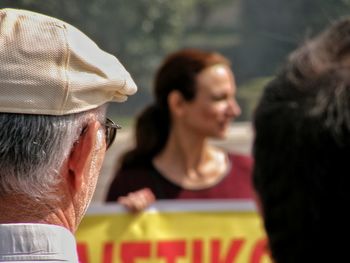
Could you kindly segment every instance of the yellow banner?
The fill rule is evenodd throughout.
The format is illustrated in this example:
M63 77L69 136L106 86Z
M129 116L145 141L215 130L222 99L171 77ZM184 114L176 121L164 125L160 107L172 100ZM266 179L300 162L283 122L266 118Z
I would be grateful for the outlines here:
M137 214L126 213L119 205L92 206L80 226L76 235L78 246L79 259L83 263L195 263L270 263L266 247L266 240L261 221L251 202L205 201L182 202L176 201L158 202L151 208L144 212Z

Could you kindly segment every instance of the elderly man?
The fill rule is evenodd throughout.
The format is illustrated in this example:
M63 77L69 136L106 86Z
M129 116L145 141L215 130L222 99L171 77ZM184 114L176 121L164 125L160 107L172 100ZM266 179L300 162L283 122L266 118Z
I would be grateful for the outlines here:
M115 57L99 49L97 45L79 30L66 23L54 18L24 10L2 9L0 15L0 181L0 261L13 262L78 262L73 234L81 220L92 197L105 153L115 137L117 126L105 117L107 101L123 101L136 91L136 86L129 74Z

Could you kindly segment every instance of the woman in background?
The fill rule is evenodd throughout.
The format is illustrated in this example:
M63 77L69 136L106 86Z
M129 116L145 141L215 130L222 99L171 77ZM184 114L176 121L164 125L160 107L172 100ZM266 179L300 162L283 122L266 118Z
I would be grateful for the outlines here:
M131 210L140 211L148 206L157 199L253 199L253 193L251 179L252 159L250 157L229 153L208 143L208 138L224 138L231 121L240 115L241 111L235 97L236 89L234 77L228 59L217 53L191 49L184 49L170 55L166 58L156 74L154 94L155 102L144 110L138 118L136 124L136 144L134 148L123 156L121 165L114 178L107 194L107 201L117 201Z

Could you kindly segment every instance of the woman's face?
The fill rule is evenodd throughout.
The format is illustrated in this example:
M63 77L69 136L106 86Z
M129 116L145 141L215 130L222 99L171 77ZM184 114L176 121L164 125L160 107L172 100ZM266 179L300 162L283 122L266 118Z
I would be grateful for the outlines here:
M224 138L228 127L232 119L236 118L241 114L241 110L235 98L236 92L236 87L233 73L229 67L222 65L217 65L208 68L199 73L196 78L196 91L195 98L191 101L185 103L185 107L184 122L190 129L194 130L204 137Z

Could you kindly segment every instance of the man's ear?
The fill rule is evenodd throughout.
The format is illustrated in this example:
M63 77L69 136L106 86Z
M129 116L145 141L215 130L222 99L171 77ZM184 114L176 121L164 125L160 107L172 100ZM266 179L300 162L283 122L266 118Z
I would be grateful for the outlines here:
M183 114L184 110L185 100L180 92L176 90L174 90L170 92L168 96L168 103L170 112L176 116L180 116Z
M76 191L80 189L84 182L84 176L86 172L90 170L93 153L96 148L96 143L101 143L97 141L100 139L97 138L100 125L100 123L96 121L89 123L85 128L85 132L83 132L78 140L73 147L68 160L68 169L67 180L69 184L70 188Z

